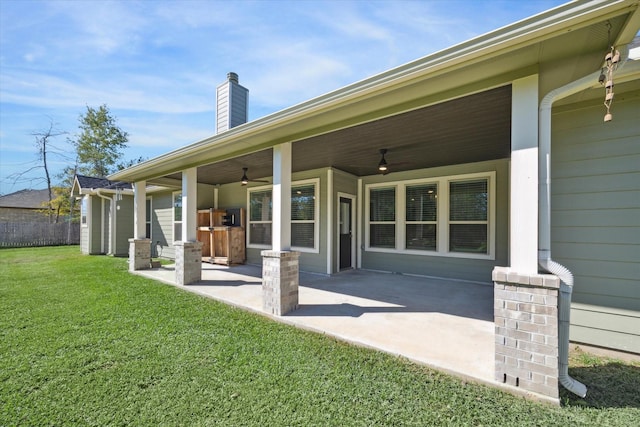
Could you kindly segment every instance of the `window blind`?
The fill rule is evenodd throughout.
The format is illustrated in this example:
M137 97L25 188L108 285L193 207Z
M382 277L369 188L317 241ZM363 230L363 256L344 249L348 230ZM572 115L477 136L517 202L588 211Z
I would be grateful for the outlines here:
M296 247L315 248L315 184L308 185L292 187L291 192L291 232L292 246Z
M389 188L371 189L370 194L370 224L369 243L371 247L388 248L395 248L395 234L396 207L395 202L396 188Z
M405 206L405 225L406 249L425 250L436 250L437 222L437 184L423 184L425 185L407 186L405 191L406 195Z
M456 182L450 182L449 196L450 200L449 220L449 251L454 252L479 253L488 253L488 183L486 179L479 180Z

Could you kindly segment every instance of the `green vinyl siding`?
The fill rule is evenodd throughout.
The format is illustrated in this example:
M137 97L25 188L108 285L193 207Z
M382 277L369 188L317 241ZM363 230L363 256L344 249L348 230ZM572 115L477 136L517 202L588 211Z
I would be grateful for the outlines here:
M133 196L123 195L121 200L116 200L116 208L115 213L116 217L115 221L115 247L113 250L114 255L119 256L124 256L128 255L129 245L128 239L133 238L134 232L134 211Z
M152 206L153 210L152 221L152 234L153 238L152 247L152 254L164 258L175 259L175 253L173 243L173 218L172 191L157 193L152 193L153 202Z
M551 196L552 216L552 257L571 270L575 278L572 306L570 339L577 342L640 353L640 166L640 122L637 115L640 110L640 90L625 92L624 84L616 86L612 123L603 122L604 109L599 99L560 107L554 112L552 127L552 192Z
M101 199L96 196L91 196L89 200L90 208L88 223L89 233L89 254L98 254L102 253L101 242L102 216L101 217L102 207Z
M80 249L82 254L90 254L90 234L91 226L90 222L91 218L89 216L89 212L86 213L87 216L86 221L88 221L84 224L80 223ZM91 210L90 209L89 204L90 204L90 200L88 200L86 206L87 211ZM82 209L82 204L84 200L79 201L80 206L79 209ZM88 198L90 196L84 196L84 198Z

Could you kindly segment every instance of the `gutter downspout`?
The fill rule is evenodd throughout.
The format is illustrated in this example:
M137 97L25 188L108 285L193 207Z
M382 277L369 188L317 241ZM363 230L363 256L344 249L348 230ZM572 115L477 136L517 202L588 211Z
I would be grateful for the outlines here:
M587 395L587 387L568 375L569 334L571 298L574 280L571 271L551 259L550 216L550 205L551 183L550 175L551 133L551 116L553 103L560 99L565 98L593 86L597 83L601 71L599 70L593 73L551 91L540 101L539 114L539 157L538 161L539 175L539 225L538 250L539 266L546 271L558 276L561 281L559 297L558 325L559 343L558 365L559 369L559 381L569 391L583 398ZM624 59L618 66L618 71L624 66L628 57L628 48L619 49Z
M113 254L114 249L113 244L114 232L113 228L114 216L115 215L114 210L114 206L113 199L109 197L102 194L100 189L96 189L96 195L101 198L105 200L109 201L109 241L108 254ZM104 232L104 224L102 224L101 230L101 234L105 233ZM104 217L104 210L103 208L102 216Z

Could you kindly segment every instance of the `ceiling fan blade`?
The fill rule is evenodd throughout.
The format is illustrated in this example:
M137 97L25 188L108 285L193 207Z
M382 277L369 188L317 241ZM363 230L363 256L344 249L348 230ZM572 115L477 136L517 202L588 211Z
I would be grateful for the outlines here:
M243 174L241 179L241 183L242 185L246 185L250 182L259 183L267 183L270 181L262 180L253 180L248 178L247 175L248 168L247 167L243 167Z

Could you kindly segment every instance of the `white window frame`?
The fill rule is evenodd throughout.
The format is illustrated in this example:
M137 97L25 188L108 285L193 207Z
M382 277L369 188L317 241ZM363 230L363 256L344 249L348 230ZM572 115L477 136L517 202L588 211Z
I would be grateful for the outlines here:
M320 253L320 244L319 240L320 232L320 207L321 203L320 196L320 178L313 178L311 179L292 181L291 186L292 191L296 187L314 185L315 204L314 202L314 220L291 220L291 224L298 223L314 223L314 247L302 247L292 246L292 250L308 253ZM251 193L264 191L273 189L273 185L265 185L253 187L247 189L247 248L264 249L271 249L272 245L256 244L252 244L250 235L252 223L267 223L272 224L272 221L251 221L250 202Z
M314 247L302 247L292 246L292 249L300 252L315 253L319 253L319 244L320 212L320 199L319 192L320 182L319 178L309 179L292 182L291 186L292 192L297 187L313 185L314 189L314 220L291 220L291 224L297 223L301 224L305 223L309 224L310 223L314 224Z
M148 224L149 229L149 233L146 237L152 241L153 241L153 237L152 239L153 233L153 200L151 196L147 197L146 196L145 205L145 235L146 233L146 228ZM146 209L146 203L149 202L149 209ZM147 222L147 217L147 215L149 219Z
M395 246L397 249L399 240L398 229L398 224L399 220L398 216L399 212L397 207L398 205L398 193L399 189L397 185L387 183L387 185L382 184L370 186L367 191L367 197L366 228L367 246L376 251L379 250L384 252L394 250L390 248L374 247L370 247L370 237L371 225L395 225ZM395 207L394 211L395 221L371 221L370 202L371 189L393 189L395 196Z
M263 192L268 190L272 190L272 185L265 185L263 186L259 186L247 188L247 211L246 220L247 224L246 229L246 234L247 248L266 249L270 249L272 245L249 243L251 242L251 224L272 224L272 220L251 221L251 194L257 192Z
M392 181L365 185L364 216L365 224L364 229L365 251L428 256L438 256L456 258L481 259L495 260L496 241L496 227L495 223L496 205L496 171L491 171L485 172L407 180ZM479 254L449 251L449 182L473 181L479 179L486 179L488 192L488 207L487 236L488 252L484 254ZM437 242L435 251L425 250L406 249L406 187L422 184L436 184L438 190L437 219L436 223L437 229ZM370 190L377 188L389 188L396 187L396 243L395 248L379 248L370 246ZM450 223L457 223L455 220Z
M432 253L439 251L439 243L440 239L439 232L439 216L440 212L439 211L440 202L439 200L436 206L436 221L406 221L406 197L407 187L414 187L424 185L434 185L436 189L435 191L437 200L440 192L439 184L438 182L424 181L426 182L414 183L405 183L403 186L402 191L404 191L403 200L403 218L404 224L403 229L404 237L401 243L404 250ZM407 225L436 225L436 247L434 250L430 249L407 249L406 233Z
M172 191L171 204L172 228L172 240L175 244L176 240L175 235L176 228L176 224L180 224L181 227L182 225L182 220L180 221L176 221L175 218L175 199L176 195L182 195L182 191L174 191L173 193ZM181 238L182 240L182 235Z

